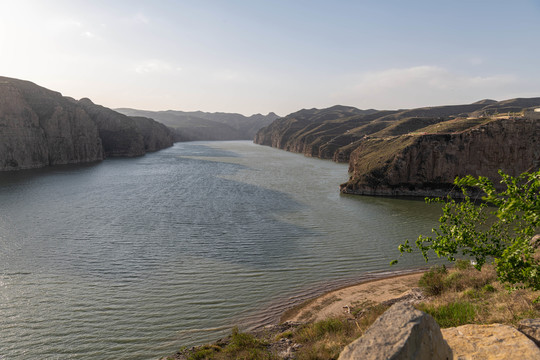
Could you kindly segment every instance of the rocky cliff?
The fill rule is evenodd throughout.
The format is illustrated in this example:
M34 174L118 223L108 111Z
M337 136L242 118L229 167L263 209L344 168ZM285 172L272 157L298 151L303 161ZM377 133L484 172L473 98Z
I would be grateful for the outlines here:
M277 120L257 133L254 142L339 162L349 162L350 180L340 187L343 192L353 194L388 195L446 195L455 177L469 174L487 176L498 181L497 170L501 169L510 174L516 175L524 171L537 169L540 165L540 120L533 108L540 107L540 98L502 100L484 100L471 104L420 108L416 109L390 111L362 110L340 106L324 109L302 110Z
M133 119L93 103L87 99L78 101L29 82L0 76L0 170L15 170L42 167L52 165L100 161L107 156L135 156L142 155L147 151L153 151L172 145L172 133L168 128L150 119Z
M127 156L128 157L144 155L148 151L153 151L172 146L173 142L173 135L171 131L163 125L151 119L140 117L132 118L102 106L94 104L91 100L84 98L77 103L88 113L99 129L99 135L102 140L105 157Z
M51 165L98 161L103 159L103 150L97 127L90 117L82 108L60 94L46 89L29 82L8 78L0 77L0 170L10 170L36 168Z
M483 176L499 180L498 169L515 176L522 172L537 170L540 166L540 120L525 118L495 119L467 130L456 133L405 135L395 137L367 139L352 152L350 158L350 180L341 186L343 192L353 194L384 195L445 195L452 188L455 177L468 175Z

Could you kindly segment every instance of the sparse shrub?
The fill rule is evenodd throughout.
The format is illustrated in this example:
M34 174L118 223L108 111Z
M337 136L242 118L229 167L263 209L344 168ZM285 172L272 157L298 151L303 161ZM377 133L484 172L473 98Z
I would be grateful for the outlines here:
M469 270L463 271L463 275L462 280L463 284L463 288L471 288L480 289L486 285L489 284L497 279L497 276L492 265L485 265L480 272L474 268L470 268Z
M489 293L497 291L496 290L494 286L490 284L487 284L482 287L482 291L485 293Z
M470 261L465 260L461 259L457 259L455 264L455 268L459 270L467 270L471 268L472 266L470 262Z
M423 274L419 281L419 285L424 291L427 295L432 296L438 295L442 293L445 287L444 282L447 272L447 268L443 265L439 266L433 267L428 271Z
M464 274L461 272L456 272L458 271L448 274L443 280L443 285L445 290L447 289L451 289L456 291L460 291L464 289L465 288L464 281Z
M475 306L468 302L454 302L439 306L422 304L420 304L419 309L429 314L434 318L441 328L453 327L471 323L473 322L476 314Z

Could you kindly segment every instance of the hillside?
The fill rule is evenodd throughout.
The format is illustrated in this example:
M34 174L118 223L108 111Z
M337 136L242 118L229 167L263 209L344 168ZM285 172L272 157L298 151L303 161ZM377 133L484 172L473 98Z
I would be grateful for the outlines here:
M201 112L203 111L187 112L170 110L164 111L153 111L139 110L127 108L114 109L123 114L130 116L141 116L151 118L161 122L175 130L179 141L214 140L251 140L259 129L268 125L278 118L277 114L271 113L265 115L257 114L247 117L243 115L234 113L225 113L221 112L215 113Z
M75 100L27 81L4 77L0 77L0 171L36 168L53 165L81 163L99 161L109 156L139 156L148 151L155 151L172 145L173 138L170 130L151 119L133 119L109 109L92 103L89 99Z
M497 179L497 170L501 169L513 175L528 170L537 169L540 165L540 122L538 114L531 109L540 106L540 98L526 98L501 101L483 100L472 104L444 106L392 111L360 110L348 107L336 106L326 109L302 110L277 120L257 133L254 141L259 144L271 146L312 156L342 162L349 162L350 180L340 187L344 193L383 195L428 195L447 192L456 176L481 175Z

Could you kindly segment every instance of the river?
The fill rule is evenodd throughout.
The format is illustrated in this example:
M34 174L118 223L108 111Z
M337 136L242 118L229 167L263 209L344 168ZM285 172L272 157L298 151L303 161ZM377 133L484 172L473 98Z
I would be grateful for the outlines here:
M90 165L57 167L0 174L0 359L155 359L173 352L183 345L198 344L225 336L234 325L251 328L275 321L283 309L330 287L390 271L411 269L426 265L420 256L407 256L394 268L388 262L398 256L397 245L407 239L413 240L421 233L426 234L436 225L439 214L437 205L428 205L420 200L340 195L338 185L347 180L347 165L311 158L243 141L176 143L174 147L138 158L108 160Z

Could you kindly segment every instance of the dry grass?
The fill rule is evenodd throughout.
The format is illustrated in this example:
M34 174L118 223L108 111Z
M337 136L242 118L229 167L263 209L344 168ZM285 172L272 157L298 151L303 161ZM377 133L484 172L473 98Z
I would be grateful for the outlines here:
M527 318L540 318L540 303L534 302L540 295L540 291L535 291L522 289L511 291L507 290L503 285L496 280L496 276L493 266L483 266L482 272L471 267L451 270L437 278L431 277L430 280L435 281L436 285L430 284L438 288L442 283L442 289L438 295L433 296L418 307L422 310L431 313L441 326L450 322L446 319L438 317L437 312L441 309L447 308L453 304L470 304L474 309L474 316L466 321L466 323L484 324L499 323L511 325L515 325L521 320ZM449 314L445 316L456 316L460 314Z
M380 305L371 306L371 305L364 306L360 305L359 307L353 307L352 312L355 316L348 317L332 318L312 323L306 324L298 329L293 333L292 340L301 345L296 354L296 359L304 360L331 359L337 359L340 353L346 345L364 334L365 332L382 313L387 310L388 306Z
M294 333L292 338L294 342L301 345L296 355L296 359L336 359L343 348L349 343L358 337L363 333L353 320L345 318L333 318L325 320L307 324L301 327Z

